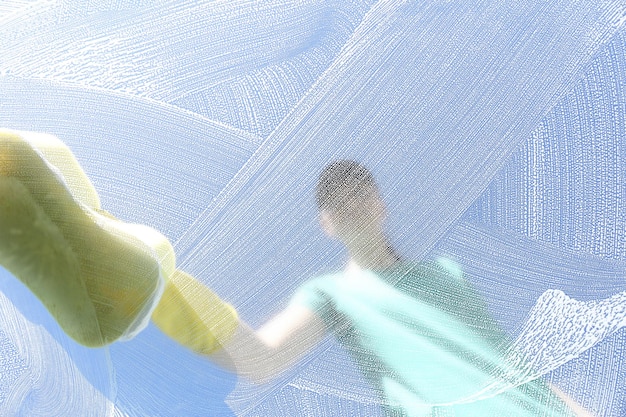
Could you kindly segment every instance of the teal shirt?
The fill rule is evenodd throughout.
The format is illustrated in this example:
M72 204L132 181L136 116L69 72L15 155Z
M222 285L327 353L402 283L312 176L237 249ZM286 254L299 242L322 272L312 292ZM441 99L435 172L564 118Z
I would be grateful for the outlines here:
M481 297L463 278L460 269L452 262L442 258L436 262L402 263L383 271L364 271L326 275L307 282L297 291L291 302L306 306L316 313L334 334L381 397L383 408L389 416L511 416L569 416L565 406L543 382L536 380L492 397L462 404L456 403L474 394L493 380L493 376L502 374L502 356L508 345L508 340L489 314Z

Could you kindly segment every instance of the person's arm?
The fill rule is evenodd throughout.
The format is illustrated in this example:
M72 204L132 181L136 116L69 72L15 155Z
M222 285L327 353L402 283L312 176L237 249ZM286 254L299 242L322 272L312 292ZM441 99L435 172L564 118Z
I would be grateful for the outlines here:
M323 320L310 309L294 302L257 331L253 330L241 320L234 308L222 300L209 288L188 274L176 269L170 276L159 303L152 315L153 322L168 336L197 353L207 357L219 365L257 383L265 382L291 366L322 340L326 332L326 326Z
M209 355L210 359L219 365L236 373L255 383L262 383L267 382L295 364L299 360L310 351L323 339L327 331L324 322L312 311L305 307L297 305L292 304L256 331L252 329L246 324L240 321L239 325L230 339L222 344L222 348Z

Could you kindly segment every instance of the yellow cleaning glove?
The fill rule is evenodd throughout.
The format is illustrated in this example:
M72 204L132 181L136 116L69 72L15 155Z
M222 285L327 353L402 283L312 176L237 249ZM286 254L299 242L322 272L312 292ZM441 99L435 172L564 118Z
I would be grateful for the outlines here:
M231 306L223 301L207 287L189 275L179 270L170 277L161 300L152 316L153 322L167 335L181 344L200 354L209 354L221 348L223 343L231 338L238 326L239 322L236 310Z

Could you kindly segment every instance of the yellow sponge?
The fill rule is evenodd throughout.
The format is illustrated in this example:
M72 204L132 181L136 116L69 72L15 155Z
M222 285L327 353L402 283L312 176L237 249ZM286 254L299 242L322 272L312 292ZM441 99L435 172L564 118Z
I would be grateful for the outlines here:
M148 232L146 226L128 225L102 212L97 194L68 148L55 138L48 135L0 130L0 263L25 284L42 302L69 336L85 346L101 346L112 342L124 335L149 313L163 288L164 277L159 256L169 259L162 263L172 272L174 263L173 252L166 239L155 231Z
M41 133L0 130L0 263L25 284L38 297L68 335L83 345L95 347L131 337L143 328L151 316L159 327L172 338L199 353L208 354L219 348L233 333L239 324L236 311L217 297L212 291L184 272L176 270L174 251L169 241L159 232L146 226L121 222L101 209L98 194L69 149L55 137Z

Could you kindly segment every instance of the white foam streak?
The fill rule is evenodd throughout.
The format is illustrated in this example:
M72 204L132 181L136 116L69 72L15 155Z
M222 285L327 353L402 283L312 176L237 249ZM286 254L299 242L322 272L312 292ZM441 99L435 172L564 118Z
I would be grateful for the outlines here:
M65 349L42 327L29 322L22 315L4 295L0 293L0 315L2 319L0 331L6 340L3 344L11 344L12 350L4 349L1 354L14 356L12 362L18 364L15 380L10 383L9 387L3 386L2 389L10 388L0 404L0 414L7 416L51 416L86 415L113 416L115 405L89 383L75 365ZM12 372L7 368L3 368L3 372ZM107 373L106 364L103 371Z

